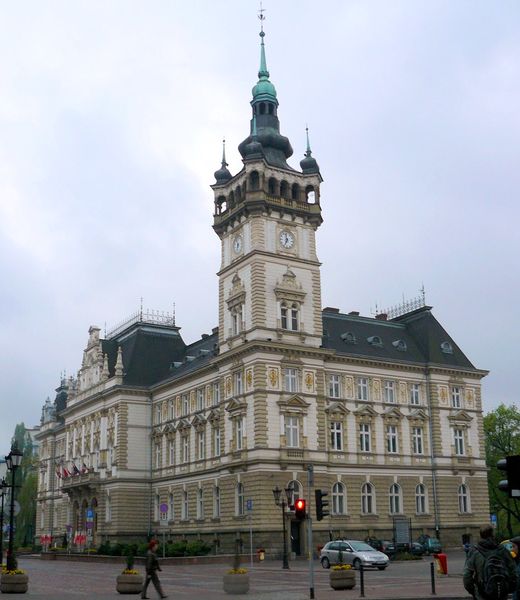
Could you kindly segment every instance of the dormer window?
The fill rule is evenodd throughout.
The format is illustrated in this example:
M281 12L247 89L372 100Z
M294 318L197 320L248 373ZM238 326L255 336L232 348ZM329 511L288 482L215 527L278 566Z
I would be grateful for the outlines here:
M346 343L353 344L357 344L356 337L353 332L347 332L342 334L341 334L340 338Z
M453 354L453 348L451 344L448 342L446 341L441 343L441 351L446 354Z
M367 339L368 343L373 346L378 347L383 347L383 343L381 338L378 336L369 336Z
M407 350L407 346L405 341L400 339L392 342L392 345L399 351L404 352Z

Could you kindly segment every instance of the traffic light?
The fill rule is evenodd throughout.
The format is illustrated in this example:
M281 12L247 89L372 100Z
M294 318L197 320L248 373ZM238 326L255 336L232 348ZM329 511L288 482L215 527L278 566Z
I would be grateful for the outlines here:
M328 496L328 492L324 492L320 489L315 489L316 513L316 517L318 521L321 521L324 517L329 515L329 511L326 507L329 505L328 501L324 500L324 497Z
M506 471L507 475L507 479L499 481L498 488L502 491L507 492L510 498L520 498L520 455L516 455L512 456L508 456L504 459L499 460L496 467L500 470Z
M304 520L306 517L306 503L305 499L301 498L298 498L295 502L294 506L295 510L295 517L299 520Z

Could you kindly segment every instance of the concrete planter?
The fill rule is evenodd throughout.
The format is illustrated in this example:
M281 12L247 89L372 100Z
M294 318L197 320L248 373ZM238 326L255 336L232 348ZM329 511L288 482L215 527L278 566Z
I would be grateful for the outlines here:
M121 594L140 594L142 590L143 586L143 576L139 574L121 574L117 577L117 581L116 588L117 592Z
M353 589L356 583L356 577L354 569L350 569L346 570L330 570L330 585L334 590Z
M223 588L226 593L231 594L244 594L248 593L249 589L249 573L243 574L228 574L224 575L223 580Z
M28 575L24 574L8 574L6 573L1 575L0 580L0 589L1 593L26 593L28 590Z

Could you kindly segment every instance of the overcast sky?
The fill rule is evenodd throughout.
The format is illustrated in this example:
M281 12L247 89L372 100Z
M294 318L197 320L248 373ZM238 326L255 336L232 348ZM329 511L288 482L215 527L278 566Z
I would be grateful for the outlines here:
M141 296L146 307L169 311L175 303L177 322L188 344L217 325L217 273L221 242L212 230L213 196L209 187L220 162L222 137L227 139L227 155L233 175L242 167L237 146L249 133L251 87L256 83L259 60L258 3L252 0L54 1L0 2L0 454L7 453L16 422L38 425L43 403L59 383L60 372L77 373L91 324L113 326L139 308ZM321 193L324 222L318 233L323 305L370 316L375 310L418 295L423 282L432 311L476 367L492 371L483 384L485 410L517 401L519 300L520 3L512 1L264 0L267 62L278 93L281 129L296 150L290 162L296 168L305 151L305 125L309 125L312 148L325 181Z

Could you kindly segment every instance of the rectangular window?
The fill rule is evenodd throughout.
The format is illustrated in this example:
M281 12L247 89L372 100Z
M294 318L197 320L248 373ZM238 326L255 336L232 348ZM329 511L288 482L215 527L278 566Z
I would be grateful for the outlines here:
M297 380L297 369L293 368L287 368L283 370L284 376L284 391L294 393L298 391Z
M157 404L155 411L155 424L160 424L161 422L161 407L158 405Z
M361 423L359 429L360 451L363 452L371 452L371 434L370 425L367 423Z
M454 440L455 454L459 456L465 456L464 439L464 431L461 429L454 429Z
M368 400L368 379L366 378L358 378L357 381L357 399L360 400Z
M334 398L340 398L340 375L333 374L329 376L329 397Z
M204 519L204 509L203 494L203 490L199 489L197 493L197 519L201 520Z
M294 416L286 416L284 420L285 422L285 429L286 443L288 447L292 447L296 448L299 447L299 428L298 417Z
M220 457L221 453L221 434L219 426L218 426L214 428L214 456L216 457Z
M189 412L189 398L187 394L183 394L181 399L182 401L182 407L183 415L187 415Z
M189 504L188 493L184 490L182 497L182 519L186 521L189 517Z
M204 388L198 388L196 393L197 399L197 410L201 410L204 409Z
M415 454L422 455L424 450L423 449L423 429L420 427L412 427L412 453Z
M219 384L218 382L213 384L213 404L216 405L220 402L220 389Z
M330 426L331 444L331 449L339 451L343 451L343 436L342 429L343 431L342 422L331 422Z
M455 386L451 388L451 404L453 408L461 408L461 388L457 386Z
M239 395L243 393L243 389L242 372L239 371L234 374L234 391L236 395Z
M172 399L170 399L168 403L168 419L171 420L174 418L174 400Z
M419 384L411 384L410 389L410 404L413 405L419 405L420 403L420 388Z
M155 468L157 469L161 467L161 444L156 442L155 447Z
M235 419L235 446L236 450L241 450L243 446L243 438L244 434L243 429L243 417L239 417Z
M174 465L175 459L175 443L174 439L170 439L168 442L168 446L169 466Z
M393 454L398 453L398 438L397 427L393 425L388 425L386 429L387 447L387 452Z
M214 487L213 504L213 517L215 518L219 518L220 516L221 511L220 506L220 488L217 486Z
M383 394L383 398L384 402L389 403L395 403L395 381L384 381Z
M198 459L201 460L205 458L205 433L204 431L201 431L197 432L197 443Z
M183 435L182 438L182 445L183 459L183 463L185 463L189 462L189 435Z

